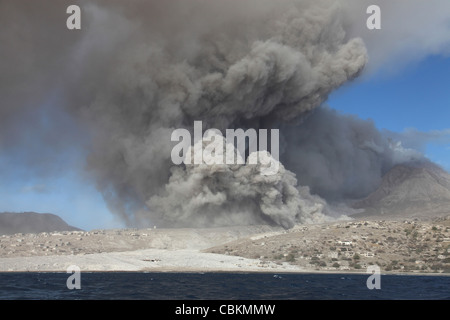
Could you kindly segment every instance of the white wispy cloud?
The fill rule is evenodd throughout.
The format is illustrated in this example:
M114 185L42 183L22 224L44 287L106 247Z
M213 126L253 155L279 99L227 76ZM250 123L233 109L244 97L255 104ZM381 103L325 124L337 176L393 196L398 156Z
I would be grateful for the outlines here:
M393 132L385 129L386 136L392 139L397 141L401 141L403 145L410 148L414 148L419 150L423 150L428 144L432 144L447 145L444 149L450 149L450 128L448 129L425 131L421 131L415 128L408 128L401 132Z
M38 184L34 185L24 186L21 190L22 193L45 193L49 192L49 191L48 187L44 184Z

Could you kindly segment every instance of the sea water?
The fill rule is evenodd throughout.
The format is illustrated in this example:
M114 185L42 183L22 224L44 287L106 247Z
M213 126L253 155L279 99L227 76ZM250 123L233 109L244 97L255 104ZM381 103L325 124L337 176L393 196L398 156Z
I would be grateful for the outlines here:
M309 274L235 273L165 273L119 272L80 273L80 289L68 289L66 281L71 274L63 273L0 273L0 299L14 300L27 299L52 300L60 299L105 300L125 299L142 300L303 300L360 300L385 299L402 300L406 299L435 300L450 299L450 276L389 275L381 275L381 289L368 289L366 282L369 275L359 274Z

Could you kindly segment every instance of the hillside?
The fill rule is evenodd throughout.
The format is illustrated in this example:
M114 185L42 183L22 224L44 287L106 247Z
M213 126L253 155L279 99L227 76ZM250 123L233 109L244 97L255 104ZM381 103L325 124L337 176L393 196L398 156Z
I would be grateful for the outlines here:
M79 229L69 225L62 219L56 215L48 213L41 213L29 212L17 213L5 212L0 214L0 235L20 233L34 233L58 231L75 231Z
M355 203L352 208L359 209L364 209L364 212L354 215L353 217L375 216L380 215L387 217L405 217L424 218L441 217L450 214L450 176L447 172L435 165L430 163L413 163L398 165L393 168L385 175L379 188L365 198Z
M67 267L75 264L85 271L154 271L198 272L215 271L252 272L366 272L367 266L377 264L383 272L450 273L450 216L426 221L402 221L380 220L342 221L324 224L300 225L288 230L266 226L254 226L223 228L191 229L133 229L53 232L49 233L0 235L0 271L66 271Z
M244 238L205 250L207 252L247 258L259 259L262 264L275 262L281 265L286 262L304 269L310 268L317 271L365 271L368 266L373 265L379 266L383 272L389 271L402 272L421 272L428 273L441 272L450 273L450 267L450 216L423 221L364 220L312 225L298 225L292 229L281 232Z

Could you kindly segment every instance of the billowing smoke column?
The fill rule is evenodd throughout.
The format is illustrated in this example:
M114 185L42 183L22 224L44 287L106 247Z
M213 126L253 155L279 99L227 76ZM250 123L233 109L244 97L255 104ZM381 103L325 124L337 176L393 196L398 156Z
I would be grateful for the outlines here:
M329 212L325 201L309 191L331 200L341 200L371 191L383 172L397 160L390 146L370 123L338 115L325 108L317 109L332 91L358 75L367 63L366 50L362 39L349 37L345 30L349 11L333 0L247 0L239 1L217 0L153 0L149 1L82 1L82 30L77 32L63 30L66 16L58 17L70 3L50 1L45 5L25 1L1 3L1 18L16 28L2 28L1 41L20 39L36 31L41 37L29 37L29 44L20 43L6 49L7 60L2 62L2 91L8 102L1 107L2 122L14 124L0 128L3 138L26 122L17 118L45 100L45 94L59 97L52 105L58 112L47 114L49 126L58 130L65 141L72 141L73 136L87 136L87 168L111 209L131 225L200 226L269 223L289 228L296 223L323 221ZM193 122L202 120L205 129L262 128L279 128L281 133L281 163L278 175L264 176L258 174L258 167L242 165L228 166L174 166L170 159L172 147L171 134L177 127L192 130ZM77 121L78 131L61 131L61 107ZM32 12L22 27L10 21L24 12ZM0 139L0 148L8 149L8 139ZM56 29L45 27L38 21L50 21Z
M340 114L334 110L321 106L305 119L301 125L282 125L282 131L286 140L285 145L287 150L281 160L291 170L297 174L297 178L304 184L310 187L312 192L323 197L332 203L364 197L377 188L381 182L382 176L396 164L423 159L423 155L418 151L404 147L396 140L390 140L390 134L378 131L372 121L364 121L354 116Z
M292 227L297 223L303 223L322 222L328 218L322 214L327 204L317 196L312 196L307 187L297 188L297 181L294 174L277 162L277 171L270 170L270 174L266 174L273 161L277 161L266 151L256 151L249 155L245 164L208 164L214 162L209 153L203 164L186 164L186 168L176 167L172 169L169 182L165 187L165 193L161 196L154 196L147 203L150 208L165 215L163 220L170 221L170 225L185 225L187 221L193 220L197 226L266 223L275 223L286 228ZM222 139L222 150L215 150L215 155L224 156L227 151L227 143L225 138L217 135L215 139ZM194 148L207 148L209 143L206 139L195 144L188 152L194 158ZM235 158L240 157L240 153L231 145Z
M231 4L227 1L192 2L175 7L158 2L159 9L167 14L136 27L148 40L128 43L115 67L110 73L108 83L96 92L94 101L83 110L97 128L101 125L100 139L89 158L90 169L97 174L101 189L123 216L138 224L155 223L180 226L228 225L268 222L291 228L295 222L316 221L323 217L320 207L306 189L297 189L295 175L283 167L277 176L262 177L249 166L219 170L213 166L195 166L191 168L175 168L168 157L174 144L168 141L174 128L192 128L194 120L201 120L208 129L278 127L281 123L301 117L321 104L332 90L359 74L366 62L366 52L361 39L346 39L340 18L339 5L330 5L330 1L245 1ZM189 17L189 27L175 20L182 16ZM148 205L137 210L129 202ZM160 30L168 29L174 33L159 35Z

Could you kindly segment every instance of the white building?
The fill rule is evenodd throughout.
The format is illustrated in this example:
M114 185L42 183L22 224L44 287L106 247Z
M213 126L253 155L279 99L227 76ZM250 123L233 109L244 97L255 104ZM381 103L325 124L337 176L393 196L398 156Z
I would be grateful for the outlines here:
M353 242L351 241L337 241L337 244L345 246L351 246Z
M375 256L376 255L372 252L368 252L360 254L366 257L371 258Z
M331 258L336 258L337 260L338 256L338 252L336 251L332 251L328 253L328 257Z

